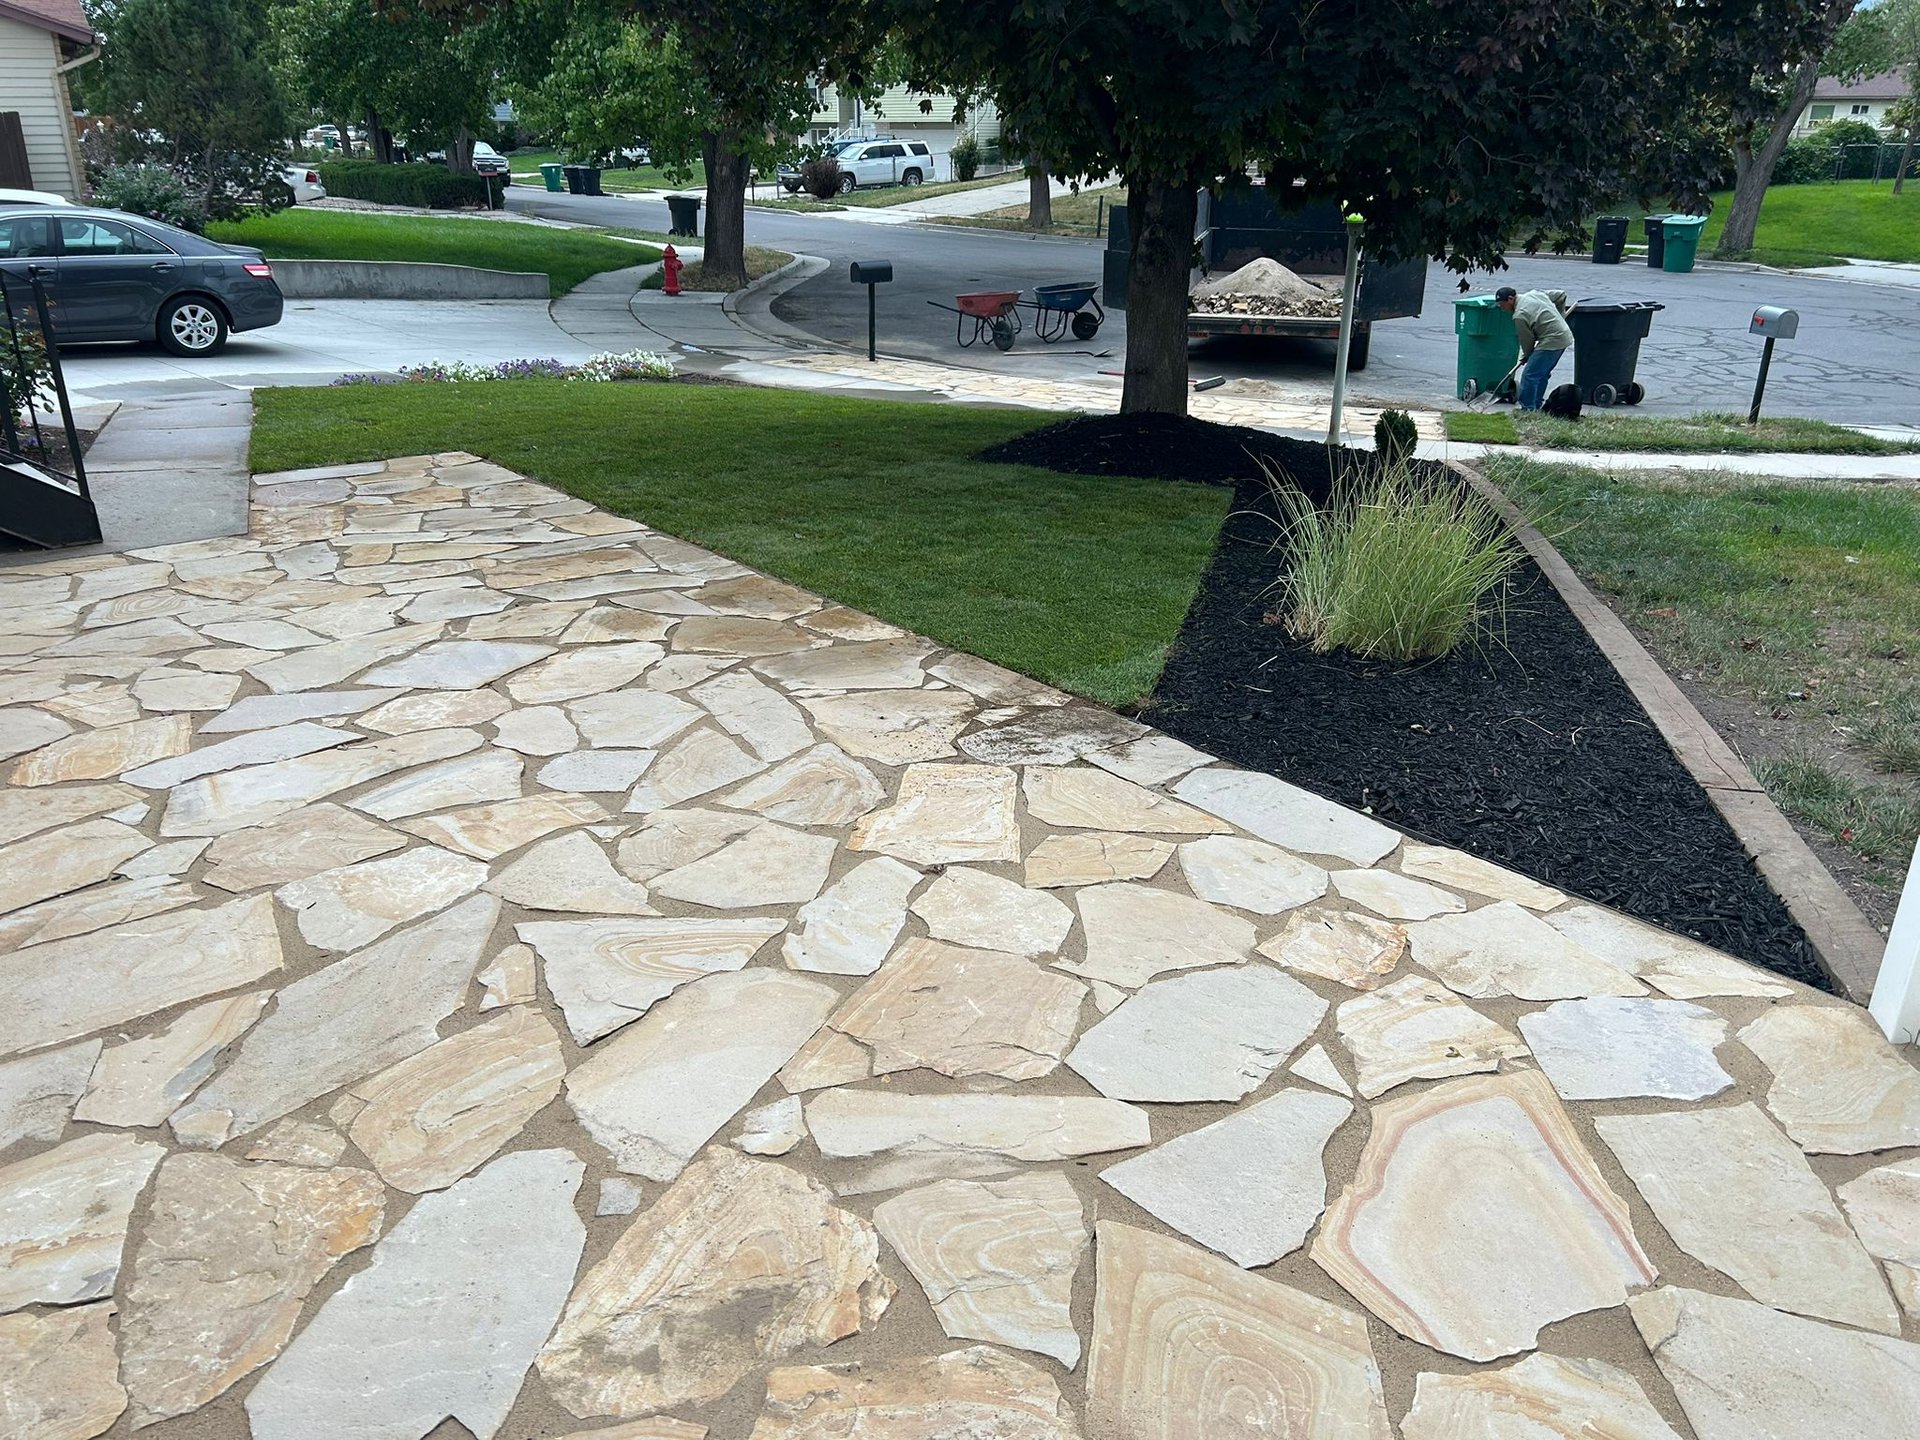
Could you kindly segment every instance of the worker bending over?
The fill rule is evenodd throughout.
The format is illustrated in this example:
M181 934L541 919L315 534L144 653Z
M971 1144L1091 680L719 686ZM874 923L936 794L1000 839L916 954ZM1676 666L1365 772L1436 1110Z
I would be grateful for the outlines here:
M1518 292L1512 287L1502 287L1495 293L1496 305L1512 315L1519 343L1522 366L1518 387L1518 404L1522 410L1537 411L1542 407L1551 374L1565 352L1575 343L1565 316L1570 306L1566 293L1558 290Z

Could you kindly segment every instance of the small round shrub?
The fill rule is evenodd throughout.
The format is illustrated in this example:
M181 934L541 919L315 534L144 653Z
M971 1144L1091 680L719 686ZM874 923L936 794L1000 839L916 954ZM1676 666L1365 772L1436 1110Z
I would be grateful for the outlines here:
M810 195L822 200L830 199L839 194L842 184L842 170L836 157L827 155L812 157L803 162L800 168L802 186Z
M954 144L950 153L954 178L961 181L973 180L978 173L982 158L982 147L977 138L971 134L967 134Z
M140 215L197 233L204 227L207 215L198 198L185 180L169 167L157 164L123 164L109 167L100 173L92 188L92 199L96 205Z

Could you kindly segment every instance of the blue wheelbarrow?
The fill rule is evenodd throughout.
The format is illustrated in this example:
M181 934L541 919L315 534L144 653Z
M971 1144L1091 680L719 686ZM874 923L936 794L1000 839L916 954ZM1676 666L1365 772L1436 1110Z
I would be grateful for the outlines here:
M1098 282L1090 281L1034 286L1032 300L1021 302L1034 311L1034 331L1043 342L1052 343L1065 337L1069 332L1078 340L1090 340L1095 336L1104 320L1104 311L1095 295Z

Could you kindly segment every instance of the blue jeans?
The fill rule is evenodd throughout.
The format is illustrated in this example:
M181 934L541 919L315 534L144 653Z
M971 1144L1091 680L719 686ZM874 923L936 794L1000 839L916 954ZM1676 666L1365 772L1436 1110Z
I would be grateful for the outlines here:
M1548 388L1550 376L1565 352L1561 349L1536 348L1523 366L1518 384L1518 406L1524 410L1537 411L1541 409Z

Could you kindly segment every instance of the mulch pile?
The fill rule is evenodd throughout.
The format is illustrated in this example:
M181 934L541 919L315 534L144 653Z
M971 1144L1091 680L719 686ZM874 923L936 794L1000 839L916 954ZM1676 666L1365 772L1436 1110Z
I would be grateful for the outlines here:
M1822 989L1831 989L1801 930L1753 866L1736 838L1556 592L1530 561L1517 576L1503 632L1437 661L1403 664L1315 654L1263 618L1274 606L1270 588L1283 569L1275 512L1255 457L1266 457L1316 500L1325 500L1332 480L1325 446L1166 415L1065 421L994 447L980 458L1083 474L1131 475L1234 486L1235 501L1198 594L1141 718L1237 765L1274 774L1424 838L1468 851Z

